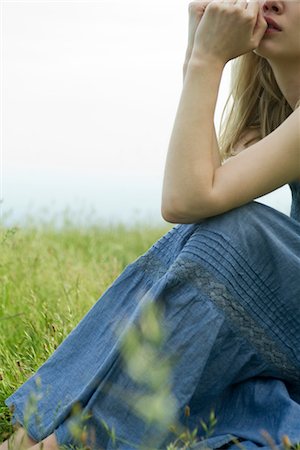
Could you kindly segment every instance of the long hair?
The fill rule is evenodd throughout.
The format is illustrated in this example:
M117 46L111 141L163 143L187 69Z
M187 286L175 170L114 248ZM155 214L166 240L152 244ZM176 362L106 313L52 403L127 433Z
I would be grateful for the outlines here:
M226 102L222 113L218 139L221 158L222 162L231 156L235 155L233 148L236 143L242 138L244 133L250 129L256 130L258 138L252 139L244 144L246 147L265 137L277 128L293 111L291 107L280 90L271 67L267 60L253 52L249 52L236 58L232 61L230 93ZM231 100L231 105L230 112L226 112ZM295 107L295 109L300 106L300 98Z

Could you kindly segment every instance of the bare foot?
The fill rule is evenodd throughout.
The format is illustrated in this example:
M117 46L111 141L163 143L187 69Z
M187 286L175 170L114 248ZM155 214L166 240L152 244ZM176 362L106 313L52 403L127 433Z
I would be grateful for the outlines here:
M21 449L21 448L25 450L37 444L37 441L36 441L29 437L25 429L21 427L19 427L8 440L7 440L0 445L0 450L8 450Z

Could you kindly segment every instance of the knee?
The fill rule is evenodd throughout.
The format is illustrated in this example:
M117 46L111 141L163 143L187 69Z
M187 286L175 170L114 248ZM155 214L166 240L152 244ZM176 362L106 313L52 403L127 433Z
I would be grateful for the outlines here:
M233 270L240 270L240 266L246 264L254 264L258 263L259 267L268 263L269 255L267 251L262 254L262 249L265 249L268 244L268 228L263 216L266 212L262 204L252 202L222 214L208 219L197 225L185 248L183 253L190 259L192 254L192 259L196 262L201 260L204 265L222 266L224 269Z

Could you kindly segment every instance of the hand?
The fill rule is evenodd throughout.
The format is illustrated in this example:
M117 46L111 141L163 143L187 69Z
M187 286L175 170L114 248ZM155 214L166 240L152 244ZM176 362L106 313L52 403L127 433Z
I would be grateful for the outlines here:
M267 24L263 16L260 3L256 0L252 0L248 3L243 0L213 0L207 5L201 21L196 30L192 55L197 59L205 57L216 59L225 65L228 61L257 48L267 28Z
M189 16L188 35L188 44L186 52L185 60L185 64L187 65L192 54L193 48L194 46L195 34L207 6L211 0L207 1L190 2L188 9Z

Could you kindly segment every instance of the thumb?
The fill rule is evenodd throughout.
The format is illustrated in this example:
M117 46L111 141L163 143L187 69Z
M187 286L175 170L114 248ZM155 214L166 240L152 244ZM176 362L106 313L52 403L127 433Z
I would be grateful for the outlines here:
M268 27L267 23L264 18L262 10L260 7L259 3L257 2L256 4L258 8L257 20L253 31L253 37L255 41L256 39L260 41L265 33L265 32Z

